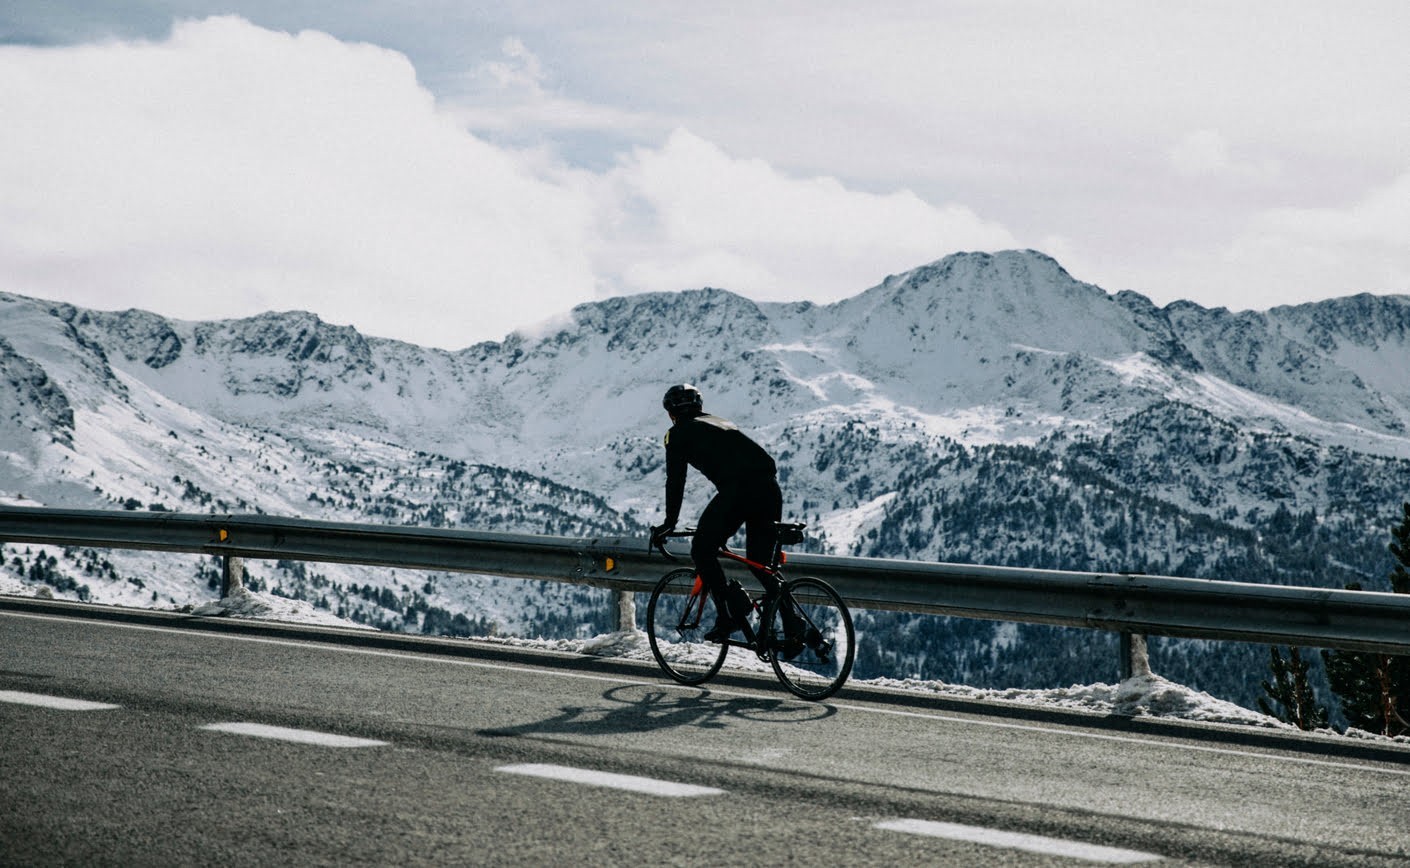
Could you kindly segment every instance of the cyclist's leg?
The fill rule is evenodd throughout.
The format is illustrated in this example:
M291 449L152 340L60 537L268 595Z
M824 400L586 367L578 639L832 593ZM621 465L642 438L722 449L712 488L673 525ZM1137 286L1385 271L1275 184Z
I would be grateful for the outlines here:
M746 533L746 556L757 563L770 563L777 540L777 524L782 514L782 494L775 478L769 478L755 486L744 499L746 503L744 522ZM769 573L759 570L752 570L767 594L774 595L777 591L777 582Z
M726 581L717 553L742 524L742 517L737 514L733 492L722 491L712 499L701 514L692 543L691 553L697 572L714 599L721 627L737 628L745 613L732 616L726 593Z

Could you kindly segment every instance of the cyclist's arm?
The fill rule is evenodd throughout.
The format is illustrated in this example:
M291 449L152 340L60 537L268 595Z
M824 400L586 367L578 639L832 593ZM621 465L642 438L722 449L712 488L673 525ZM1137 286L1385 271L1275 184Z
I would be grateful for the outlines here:
M673 527L677 524L682 504L688 463L683 445L678 442L673 445L671 441L671 433L667 431L666 440L666 506L665 527Z

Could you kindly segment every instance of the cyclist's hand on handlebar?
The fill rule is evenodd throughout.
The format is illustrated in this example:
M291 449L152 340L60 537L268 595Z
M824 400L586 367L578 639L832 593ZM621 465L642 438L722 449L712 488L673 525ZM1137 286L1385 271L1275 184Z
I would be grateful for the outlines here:
M665 543L669 536L675 530L675 525L670 523L660 525L651 527L651 532L649 548L664 550Z

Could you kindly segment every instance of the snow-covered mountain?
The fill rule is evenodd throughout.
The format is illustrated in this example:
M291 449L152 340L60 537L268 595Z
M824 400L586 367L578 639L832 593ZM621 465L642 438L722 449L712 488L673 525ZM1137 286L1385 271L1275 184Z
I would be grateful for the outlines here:
M562 533L639 532L659 515L662 482L659 395L671 382L692 381L705 391L708 409L734 418L778 454L790 513L813 522L818 549L849 553L1096 570L1123 569L1264 581L1383 584L1387 563L1384 542L1410 482L1410 297L1361 295L1263 312L1233 313L1182 302L1159 308L1143 296L1080 283L1042 253L950 255L834 304L761 304L717 288L617 298L582 305L561 321L454 353L372 338L297 311L222 322L181 322L138 310L112 314L0 293L0 495L18 503L240 511ZM527 631L568 592L541 588L525 609L511 591L464 590L465 582L328 568L321 594L353 616L418 629L432 609ZM1046 631L950 624L947 633L866 664L892 673L1021 680L1074 677L1085 652L1068 652L1031 678L1017 669ZM131 603L130 583L87 580L93 597ZM156 602L186 603L210 593L199 585L162 587ZM266 582L312 596L309 579L271 573ZM1171 665L1205 666L1183 644ZM82 567L75 555L52 570Z

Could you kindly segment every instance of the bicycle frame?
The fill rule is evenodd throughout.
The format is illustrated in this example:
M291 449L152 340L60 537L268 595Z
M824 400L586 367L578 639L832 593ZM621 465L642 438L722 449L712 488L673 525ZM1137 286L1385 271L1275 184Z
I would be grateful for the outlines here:
M779 567L758 563L723 546L716 552L719 556L767 574L782 585L784 579ZM707 592L703 585L703 581L697 571L691 593L692 598L682 618L693 618L694 623L698 623L704 614ZM761 648L750 625L746 622L740 626L745 635L745 641L730 639L724 640L724 644L756 651L763 657L767 649ZM786 558L779 545L775 545L775 562L781 565ZM689 536L691 531L672 536ZM757 607L758 603L751 597L751 602ZM662 553L671 557L663 548Z
M772 650L762 641L763 637L755 633L751 625L746 621L739 626L745 638L741 640L729 638L723 640L721 644L753 651L762 659L767 660ZM719 556L743 565L766 573L782 586L784 578L778 567L759 563L722 546L718 552ZM691 593L691 601L685 613L687 617L693 617L695 623L699 623L704 614L708 592L704 587L703 581L697 571ZM781 562L785 559L780 547L776 545L775 562ZM750 601L757 611L760 603L750 595Z
M771 566L756 562L725 547L721 547L718 554L728 559L744 565L767 573L776 579L781 580L782 576L778 566ZM780 553L775 560L781 566L784 559Z

